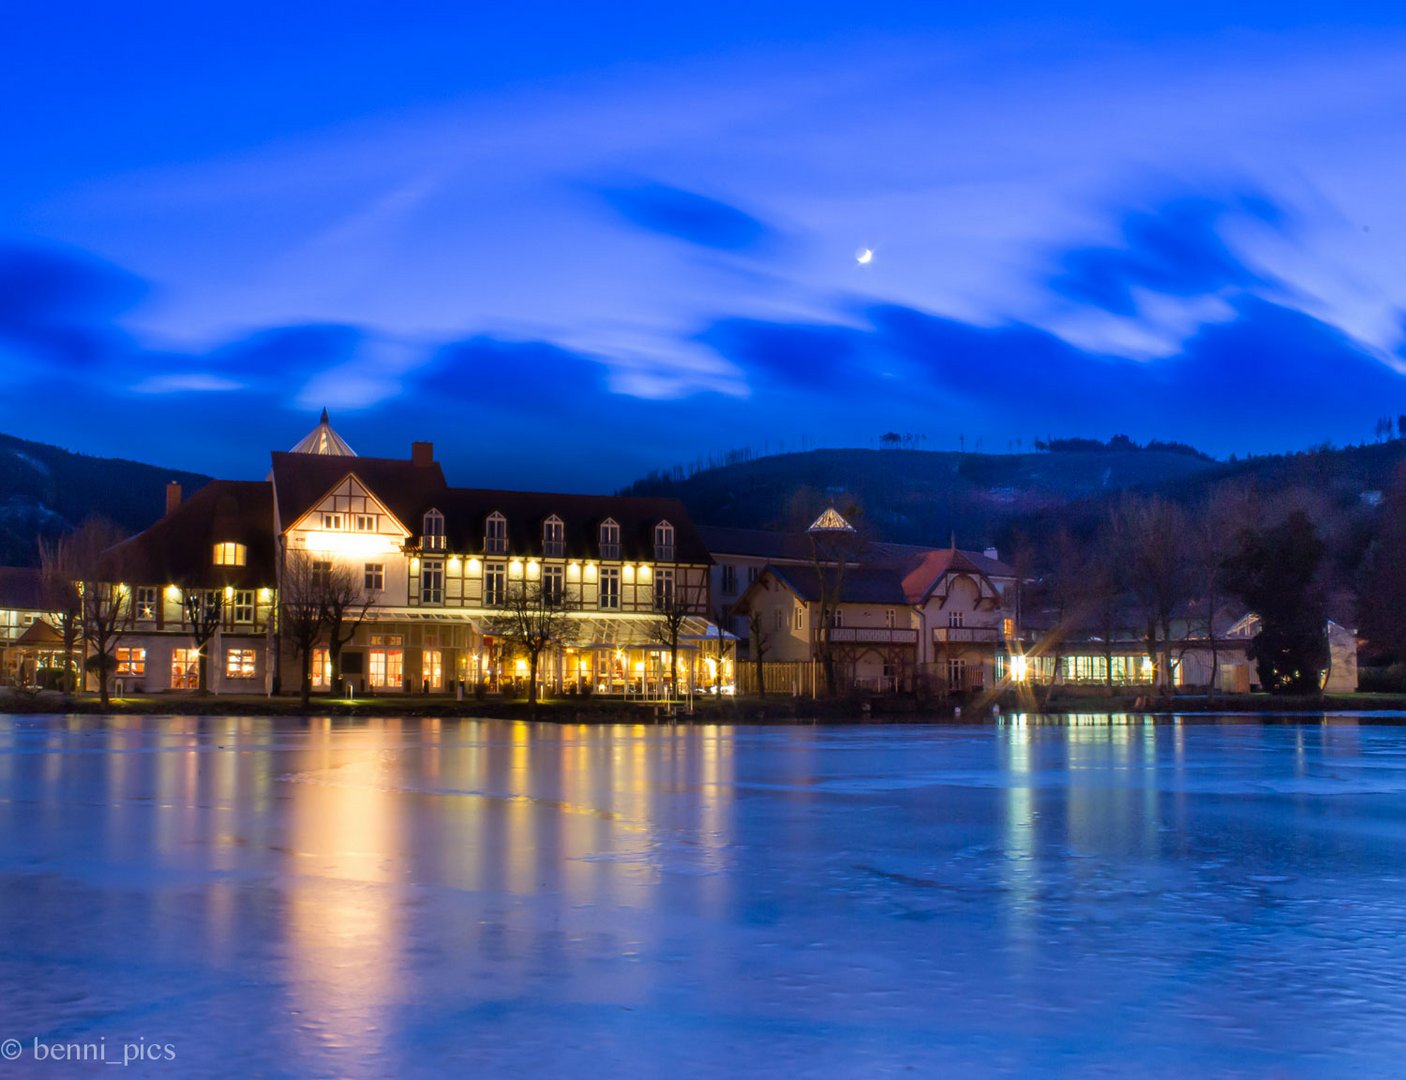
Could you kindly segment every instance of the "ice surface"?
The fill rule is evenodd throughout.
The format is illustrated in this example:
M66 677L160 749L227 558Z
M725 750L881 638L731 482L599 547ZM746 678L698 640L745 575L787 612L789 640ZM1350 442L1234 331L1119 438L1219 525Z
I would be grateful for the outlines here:
M217 1076L1074 1076L1400 1076L1406 1069L1406 728L1359 726L1350 716L1309 723L1153 723L1134 717L1090 718L1066 726L1018 717L998 727L563 727L490 721L0 717L0 1039L172 1043L178 1061L144 1071ZM18 1061L0 1073L59 1076L78 1067Z

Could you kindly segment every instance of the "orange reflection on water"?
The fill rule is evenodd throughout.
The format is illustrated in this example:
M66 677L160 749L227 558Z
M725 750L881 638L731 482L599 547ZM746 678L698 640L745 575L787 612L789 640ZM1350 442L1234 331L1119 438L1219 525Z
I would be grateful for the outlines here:
M358 730L336 732L328 721L314 721L289 782L289 868L292 878L287 899L288 991L299 1038L310 1039L309 1054L335 1048L360 1057L384 1051L383 1012L400 991L399 957L402 953L402 900L394 884L400 876L402 794L394 787L401 735L395 726L377 722Z

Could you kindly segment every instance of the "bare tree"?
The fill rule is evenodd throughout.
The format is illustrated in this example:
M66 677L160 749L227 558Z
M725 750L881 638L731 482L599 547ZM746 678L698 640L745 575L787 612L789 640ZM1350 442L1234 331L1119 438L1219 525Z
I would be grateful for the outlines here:
M569 591L544 588L541 582L515 582L508 588L502 601L485 622L484 633L498 638L526 654L529 668L528 700L530 717L536 719L538 700L537 675L541 656L553 644L561 646L573 643L579 635L579 622L569 615L577 605Z
M1124 564L1127 568L1129 591L1141 613L1149 658L1155 669L1155 684L1165 690L1171 685L1170 658L1171 623L1176 607L1188 597L1190 579L1187 555L1187 527L1185 514L1179 506L1161 498L1128 495L1113 509L1113 533L1120 538Z
M764 666L764 657L770 645L770 634L766 631L761 611L753 607L748 613L748 621L751 650L756 669L758 696L765 697Z
M663 579L657 570L654 597L655 617L651 625L650 633L653 640L668 649L669 661L669 686L674 687L677 682L677 662L680 638L690 618L703 615L707 610L706 602L707 586L706 580L702 579L692 585L687 577L681 582L674 578ZM664 586L666 579L670 584Z
M75 578L79 599L78 619L85 648L90 653L83 665L97 673L101 705L105 709L110 706L109 680L116 667L115 649L131 615L131 590L117 579L121 568L108 553L126 536L121 529L107 520L95 517L87 519L67 540L69 552L62 560Z
M221 625L224 613L224 595L221 589L186 588L183 592L182 610L184 620L189 627L197 655L198 675L198 691L203 694L209 691L209 658L207 646Z
M720 700L722 695L721 691L723 670L729 655L735 653L736 639L728 630L734 614L732 605L720 602L714 612L714 621L718 635L713 642L713 658L715 665L713 684L713 692Z
M337 565L321 579L331 673L329 693L336 692L342 685L341 653L345 646L350 643L368 615L377 598L378 590L366 588L364 579L350 565Z
M46 610L53 618L62 640L64 658L63 691L66 699L77 686L74 675L76 651L82 636L82 595L80 585L83 569L77 565L77 549L72 536L63 536L53 540L38 538L41 573L41 592Z
M302 706L306 709L310 703L312 653L326 619L324 575L314 569L313 561L305 551L285 552L279 584L279 630L282 637L292 648L300 663L300 695Z

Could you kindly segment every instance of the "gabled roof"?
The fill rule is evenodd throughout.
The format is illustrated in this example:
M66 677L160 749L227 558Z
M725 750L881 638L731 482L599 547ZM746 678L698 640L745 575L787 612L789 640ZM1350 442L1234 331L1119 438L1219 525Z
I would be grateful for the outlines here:
M273 493L268 481L212 481L147 530L109 549L104 556L104 577L137 585L175 584L185 587L215 588L227 585L242 588L272 586L275 582L274 542L271 527ZM246 545L246 566L215 566L212 561L215 543L230 542Z
M949 548L945 549L933 549L893 559L891 564L900 569L903 575L904 590L914 604L920 602L929 596L946 574L967 574L979 578L1014 577L1015 571L1005 564L978 553Z
M413 536L421 532L421 519L425 511L443 502L447 485L439 463L419 465L405 459L373 458L273 452L271 477L277 500L278 519L285 530L292 525L349 475L355 475L400 521Z
M533 554L542 552L543 524L553 514L562 520L566 558L599 560L599 527L608 518L620 525L621 559L627 562L655 562L654 528L667 520L675 529L675 562L707 565L712 561L706 544L678 499L508 491L487 489L449 488L437 506L445 514L448 549L465 553L482 553L487 519L496 511L506 518L509 551L515 554Z
M35 619L14 642L16 646L49 646L63 643L63 636L58 630L42 619Z
M0 567L0 609L28 611L44 611L43 583L40 570L35 568L13 567Z

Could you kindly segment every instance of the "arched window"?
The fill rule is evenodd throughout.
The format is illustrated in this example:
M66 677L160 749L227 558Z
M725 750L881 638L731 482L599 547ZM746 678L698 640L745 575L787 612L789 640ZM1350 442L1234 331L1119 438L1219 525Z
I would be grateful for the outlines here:
M543 555L548 558L565 556L564 528L564 523L558 516L553 515L544 521L543 530Z
M233 542L222 542L214 544L212 563L218 566L229 566L242 567L247 564L247 548L244 544Z
M425 550L445 550L445 522L443 514L436 509L432 508L423 515L423 523L422 546Z
M656 561L663 562L672 562L675 558L675 529L669 521L661 521L654 528L654 556Z
M600 524L599 535L599 552L601 560L617 560L621 557L620 544L620 525L613 519L609 518Z
M486 554L507 554L507 527L506 518L499 512L495 511L486 518L484 550Z

